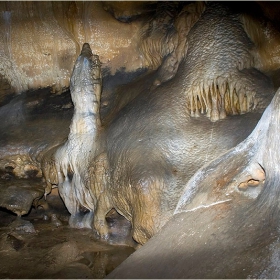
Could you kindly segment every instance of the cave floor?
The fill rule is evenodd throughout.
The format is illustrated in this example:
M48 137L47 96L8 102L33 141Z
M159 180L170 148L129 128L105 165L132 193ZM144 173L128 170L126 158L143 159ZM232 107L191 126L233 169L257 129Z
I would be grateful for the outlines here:
M135 250L131 247L126 245L116 245L110 244L100 241L91 229L73 229L68 226L68 221L69 215L60 203L60 198L56 195L52 195L47 199L51 202L52 210L41 207L33 208L29 214L19 218L14 214L0 207L0 278L27 278L31 279L50 278L69 278L74 279L80 278L84 279L89 278L103 278L119 265L123 261Z

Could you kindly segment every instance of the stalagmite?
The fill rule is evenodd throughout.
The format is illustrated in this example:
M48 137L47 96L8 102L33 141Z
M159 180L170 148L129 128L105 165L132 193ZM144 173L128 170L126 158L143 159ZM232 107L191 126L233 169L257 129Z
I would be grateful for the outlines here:
M75 227L87 227L91 228L91 224L93 216L94 200L90 193L86 173L95 154L97 144L97 139L101 124L99 113L101 89L101 79L100 62L98 56L92 54L89 44L85 43L83 47L80 55L76 61L70 82L70 88L72 100L74 104L74 115L70 127L70 132L68 139L64 145L58 148L54 155L56 168L58 176L58 186L59 192L68 210L71 214L69 225Z

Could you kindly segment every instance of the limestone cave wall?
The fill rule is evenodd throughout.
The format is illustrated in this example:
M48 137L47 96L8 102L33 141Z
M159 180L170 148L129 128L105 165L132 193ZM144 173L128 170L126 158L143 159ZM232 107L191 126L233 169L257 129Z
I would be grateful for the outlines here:
M78 228L91 228L99 238L108 241L112 236L125 239L124 244L139 248L164 227L172 218L183 190L189 201L196 195L194 209L204 199L211 205L217 202L210 199L208 181L203 178L203 188L189 179L203 166L235 147L250 135L271 101L278 104L273 97L280 84L280 3L252 1L248 2L172 1L7 1L0 4L0 210L5 208L19 216L28 215L32 209L47 208L45 216L57 227L63 225L44 200L49 195L50 199L58 199L66 213L65 224ZM238 203L254 200L260 193L244 198L242 193L248 189L249 180L244 188L238 186ZM264 184L265 172L260 164L256 170L263 175L252 181ZM225 184L226 179L216 172L213 177L218 186ZM233 168L233 173L246 164L241 155ZM21 248L20 241L11 240L12 248ZM27 226L19 221L15 224L20 230ZM271 122L278 111L275 104L275 111L267 122ZM27 230L35 233L34 227L28 223ZM111 232L121 223L125 228L119 227L116 234ZM223 197L223 189L212 196ZM277 135L273 138L276 147ZM262 145L262 153L267 153Z

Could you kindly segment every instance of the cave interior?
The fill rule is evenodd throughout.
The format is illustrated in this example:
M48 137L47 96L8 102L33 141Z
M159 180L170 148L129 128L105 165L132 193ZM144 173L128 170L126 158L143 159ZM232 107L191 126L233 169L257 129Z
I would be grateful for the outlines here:
M280 1L32 1L2 1L0 7L0 169L0 278L66 278L70 279L105 278L280 278L279 208L280 160L279 146L280 111Z

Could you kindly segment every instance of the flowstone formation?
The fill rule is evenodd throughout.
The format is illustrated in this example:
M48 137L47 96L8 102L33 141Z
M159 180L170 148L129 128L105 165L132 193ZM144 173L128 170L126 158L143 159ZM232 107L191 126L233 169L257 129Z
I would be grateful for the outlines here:
M84 44L82 51L76 62L71 79L71 94L75 108L67 142L62 146L55 148L44 157L42 162L43 170L48 186L46 193L50 192L50 184L58 185L59 192L67 208L71 214L70 225L76 227L93 227L101 237L107 239L109 233L108 224L105 219L108 212L114 209L132 223L132 236L138 243L143 244L158 231L171 215L176 203L176 199L181 191L180 186L176 186L185 174L176 161L169 166L161 157L171 156L173 143L171 141L162 153L150 148L167 137L160 136L153 141L149 140L149 149L140 142L147 143L143 135L142 140L136 139L140 136L134 132L129 133L129 126L123 127L123 119L127 114L120 114L120 119L111 126L107 127L107 132L101 131L99 115L99 104L101 89L100 64L94 58L88 44ZM140 113L141 119L140 128L154 130L155 126L146 126L150 119L145 120L147 113L143 116L141 112L133 112L134 117ZM143 155L148 152L151 162ZM163 178L163 170L170 175ZM184 138L188 136L184 133L181 140L183 145ZM165 122L157 124L162 127L166 126ZM130 135L127 140L123 139L123 135ZM179 116L173 116L175 121L179 121ZM189 149L190 147L184 145L181 149ZM152 168L156 164L159 169ZM182 126L186 121L182 119ZM183 157L187 153L183 150ZM144 159L145 166L141 163ZM160 101L165 99L161 96Z
M224 118L228 115L243 114L254 109L257 105L260 94L263 100L263 90L268 79L265 75L255 68L258 63L259 56L256 53L255 46L246 33L241 21L240 15L232 11L229 7L214 2L209 4L206 10L192 29L189 34L188 47L188 52L185 65L186 77L184 81L188 107L191 115L197 117L201 114L206 114L213 122ZM196 42L200 42L200 47L198 48ZM258 79L260 84L256 86Z
M4 217L0 243L1 259L5 259L1 276L6 277L18 276L19 272L9 273L9 251L28 259L32 242L40 242L34 248L44 247L42 252L48 255L46 262L32 260L33 264L42 263L35 273L23 275L41 278L70 275L70 271L82 271L79 278L105 277L113 268L107 270L108 254L100 253L112 244L126 245L139 249L112 277L147 277L232 278L271 274L261 268L266 266L271 272L277 261L277 236L278 174L273 166L277 166L278 156L273 154L277 141L276 136L279 92L275 93L280 84L280 24L274 10L257 2L245 2L239 5L229 2L111 2L35 2L1 3L2 27L0 74L0 218ZM74 247L71 236L88 236L89 248L83 243ZM46 237L55 236L50 242L38 241L46 231ZM93 251L100 254L100 263L89 256ZM272 231L265 221L271 221ZM97 249L90 246L91 241Z
M236 145L248 135L254 122L247 122L242 132L238 128L241 118L227 119L214 125L209 125L209 117L213 122L226 117L230 110L233 115L252 111L254 118L260 114L265 106L272 99L273 89L271 79L255 68L252 43L242 27L240 18L225 5L210 3L187 35L188 47L186 55L182 60L174 78L165 80L164 86L159 85L155 86L156 77L161 77L162 69L150 75L146 75L141 79L148 85L144 90L136 86L141 80L130 86L139 93L113 116L109 122L103 124L102 129L99 110L101 93L100 64L94 60L89 45L84 44L81 54L77 60L71 78L71 93L75 109L67 142L62 146L54 149L43 161L44 171L49 191L52 184L57 184L61 196L67 208L71 214L70 225L74 227L92 227L102 239L108 240L110 230L105 216L114 209L131 223L133 240L142 245L159 231L172 216L182 191L182 187L200 166ZM187 100L190 98L199 102L204 98L205 117L197 121L193 120L194 103ZM216 48L211 48L200 43L200 35L206 33L217 40L218 44ZM193 95L194 89L198 90L208 83L204 78L211 79L206 95ZM202 61L205 57L212 72L208 75L194 75L206 69ZM219 22L217 27L204 23L212 18ZM227 26L232 29L231 37L223 31ZM170 88L175 93L170 104ZM198 84L193 81L194 77L201 80ZM223 80L223 75L226 80L219 84L216 80ZM211 32L217 33L221 37L214 36ZM220 141L222 137L229 141ZM204 138L200 136L203 129Z
M258 124L250 135L240 144L198 171L189 181L186 186L176 208L175 213L186 212L196 208L205 207L208 205L227 202L234 200L236 193L242 194L255 202L251 202L254 208L261 210L257 218L270 216L274 219L279 210L278 200L279 198L279 192L278 183L280 178L278 166L279 164L279 154L277 149L279 138L278 132L280 123L280 89L278 89L272 101L263 114ZM249 211L246 220L257 214ZM216 179L219 175L219 180Z
M264 112L262 117L253 131L243 142L203 167L196 172L186 185L172 218L165 226L162 231L108 276L108 278L197 278L279 278L279 270L276 265L279 261L279 153L278 149L280 117L280 89L278 89L271 103ZM159 245L164 253L160 255L154 252Z

